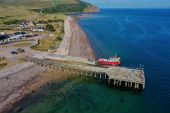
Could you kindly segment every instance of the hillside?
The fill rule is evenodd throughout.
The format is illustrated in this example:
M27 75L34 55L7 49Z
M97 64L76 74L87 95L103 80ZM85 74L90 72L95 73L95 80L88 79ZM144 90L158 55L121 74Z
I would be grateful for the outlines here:
M43 7L43 12L46 13L58 13L75 12L80 12L84 11L88 12L97 11L98 9L98 8L88 3L84 2L80 0L0 0L0 5L17 6L24 6L28 7L34 11L39 12Z
M83 11L88 12L98 11L98 8L88 3L84 2L80 0L52 0L52 6L45 8L43 10L44 13L54 13L58 12L62 13L71 12L85 12ZM39 12L41 10L39 9L34 10Z
M52 4L52 0L0 0L0 5L15 6L22 6L37 7L47 7L51 5Z

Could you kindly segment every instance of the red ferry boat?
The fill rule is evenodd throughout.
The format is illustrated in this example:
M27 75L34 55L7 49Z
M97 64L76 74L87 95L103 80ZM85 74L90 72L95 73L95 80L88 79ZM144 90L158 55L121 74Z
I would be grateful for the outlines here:
M113 57L108 58L110 59L104 59L102 58L97 60L98 63L102 65L120 65L121 64L120 59L121 58L116 56L116 55Z

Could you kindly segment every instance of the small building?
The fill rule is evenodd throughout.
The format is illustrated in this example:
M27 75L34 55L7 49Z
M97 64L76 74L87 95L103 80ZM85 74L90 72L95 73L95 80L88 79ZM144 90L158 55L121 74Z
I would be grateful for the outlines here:
M36 27L45 28L46 28L46 24L37 23L36 26Z
M5 39L8 41L17 40L23 39L26 35L28 33L24 32L16 32L14 33L9 35L9 38Z
M48 35L51 37L55 37L55 35L53 34Z
M0 35L0 44L9 43L11 41L19 40L23 39L27 37L28 33L24 32L16 32L12 34L10 34Z
M0 35L0 41L3 40L10 38L9 37L9 35L5 34L4 35Z
M11 34L10 38L7 40L15 40L23 38L26 34L26 32L16 32L12 34Z
M37 32L44 32L46 30L43 28L31 28L32 31Z
M25 21L21 22L21 23L17 25L18 29L29 29L30 31L30 29L35 27L35 23L32 21Z

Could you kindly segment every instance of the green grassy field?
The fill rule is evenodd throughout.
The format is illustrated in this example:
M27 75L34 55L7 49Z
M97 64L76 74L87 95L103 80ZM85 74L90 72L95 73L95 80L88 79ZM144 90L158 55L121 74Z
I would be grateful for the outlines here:
M6 66L7 65L6 60L6 58L0 58L0 69Z
M27 20L38 17L40 13L41 9L42 11L42 12L46 14L57 13L75 12L80 12L84 10L85 8L86 7L90 5L90 4L82 2L79 0L0 0L0 25L1 25L6 22L13 21ZM44 20L43 18L47 19L47 17L52 18L54 18L56 15L44 15L44 17L39 17ZM56 17L59 18L66 18L62 15L60 14L56 14L58 15L60 15Z
M85 8L90 7L88 6L92 6L91 4L84 2L80 0L52 0L52 6L48 7L49 8L44 8L43 11L45 13L54 13L58 12L62 13L73 12L81 12L85 10ZM39 13L40 9L36 9L36 10L33 11L38 11Z
M17 20L28 19L32 17L30 16L38 16L38 13L36 12L31 11L26 8L27 7L21 6L2 6L4 5L0 6L0 24L2 24L4 22L12 20Z
M35 46L34 46L31 48L37 50L48 51L49 50L54 41L54 39L53 39L49 37L49 38L39 40L39 43Z
M20 22L24 20L29 21L31 20L35 22L44 21L48 24L54 25L53 26L55 30L56 31L52 33L56 36L53 38L49 38L40 40L38 45L32 48L40 50L56 49L59 44L61 41L64 34L64 20L68 17L62 13L73 12L81 12L87 7L92 5L80 0L0 0L0 28L2 28L14 22ZM12 30L4 30L0 29L0 32L16 32ZM43 14L41 13L39 12L43 12ZM48 34L50 33L48 32L47 32Z
M23 43L19 43L12 45L15 47L22 47L31 46L33 44L30 42L21 42Z
M22 4L22 6L37 7L47 7L51 5L52 4L52 0L0 0L0 5L6 5L10 6L8 5L13 6L21 6Z
M40 39L37 45L33 46L32 45L32 49L45 51L52 50L56 50L57 49L59 45L62 40L62 36L64 35L64 29L63 31L64 27L64 23L60 23L60 25L58 26L55 25L56 24L58 23L52 23L52 25L54 25L55 31L56 32L50 32L55 35L53 36L55 37L47 37L43 39Z
M73 4L78 3L79 0L54 0L52 1L56 4L54 5L59 4Z
M64 20L67 18L64 14L58 13L51 14L45 13L47 14L40 15L39 12L35 12L31 10L30 11L30 7L26 7L21 5L22 6L14 6L16 5L11 6L3 5L8 2L5 2L6 3L0 4L0 26L4 26L7 24L4 24L13 21L18 21L25 20L29 21L32 17L34 20L32 20L37 22L39 21L43 21L54 26L55 30L56 31L51 33L56 36L53 38L49 38L40 40L38 45L34 47L34 49L39 50L43 50L47 51L48 49L52 49L57 47L61 41L62 40L57 40L56 41L57 37L61 37L64 34L60 32L63 31L64 24ZM15 32L12 30L0 30L0 32ZM50 34L50 32L46 31L45 33ZM11 2L9 2L9 3L13 3ZM11 0L7 0L9 1ZM5 12L7 13L4 13Z

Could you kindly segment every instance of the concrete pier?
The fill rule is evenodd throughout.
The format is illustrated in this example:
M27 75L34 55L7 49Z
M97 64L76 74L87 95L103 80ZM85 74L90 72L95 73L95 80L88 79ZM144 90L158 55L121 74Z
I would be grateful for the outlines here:
M145 87L145 80L144 73L143 69L131 69L124 67L120 67L114 66L106 68L102 67L99 67L94 65L90 65L78 63L71 63L55 61L47 59L28 58L27 58L25 59L30 62L34 62L34 63L43 67L51 68L52 69L56 69L60 71L65 71L78 75L82 75L87 76L94 77L99 79L108 81L108 84L110 84L114 86L121 87L125 87L135 89L144 89Z

